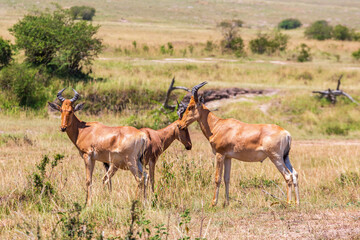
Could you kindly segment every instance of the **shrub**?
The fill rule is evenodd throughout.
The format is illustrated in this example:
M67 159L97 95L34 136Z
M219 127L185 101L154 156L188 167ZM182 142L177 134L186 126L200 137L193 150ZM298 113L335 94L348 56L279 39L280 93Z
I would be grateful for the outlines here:
M215 46L215 44L210 40L209 39L206 43L205 49L204 50L208 52L212 52L214 50Z
M25 50L26 61L38 65L45 65L49 69L57 71L61 73L74 74L81 72L83 66L89 66L93 60L102 50L102 41L94 36L98 32L99 26L94 26L84 21L76 22L72 19L68 11L61 9L57 9L53 13L45 12L41 12L33 15L29 14L17 23L9 30L16 37L16 46Z
M47 75L42 73L37 69L33 68L30 68L24 64L16 64L8 66L2 69L0 77L0 87L16 105L24 107L30 107L35 109L42 107L46 104L47 96L45 89L49 82L49 79Z
M219 24L221 28L224 39L222 40L221 45L223 49L223 53L225 51L232 51L237 57L241 57L245 54L244 49L244 44L242 39L239 35L238 32L238 28L242 25L242 21L240 20L234 20L232 21L224 21Z
M298 28L302 25L300 21L297 19L291 18L287 18L289 19L285 19L281 21L278 25L279 28L282 29L286 29L286 30L290 29L294 29Z
M358 50L352 53L353 58L357 59L355 60L360 60L360 47Z
M276 31L271 35L267 34L263 34L259 33L257 38L252 40L249 42L251 51L254 53L262 54L266 53L271 54L277 51L283 51L286 49L287 43L289 38L288 35L283 34L280 32Z
M96 12L95 8L90 7L86 6L74 6L70 8L70 14L74 20L79 18L85 20L91 21L94 16L95 16L95 12Z
M311 24L305 31L305 36L311 39L322 40L329 39L332 37L332 33L333 29L325 20L320 20Z
M224 28L228 28L232 26L239 27L243 27L241 26L245 23L241 20L239 19L236 19L232 20L225 20L219 23L218 26L219 27Z
M5 40L1 37L0 38L0 68L5 66L9 64L12 59L12 56L13 54L11 45L9 41Z
M312 61L311 60L311 55L310 51L311 49L306 44L302 43L298 49L297 61L300 62Z
M350 30L346 26L342 25L339 24L334 27L332 34L334 39L338 40L342 40L342 41L346 40L350 40L352 39L352 35Z

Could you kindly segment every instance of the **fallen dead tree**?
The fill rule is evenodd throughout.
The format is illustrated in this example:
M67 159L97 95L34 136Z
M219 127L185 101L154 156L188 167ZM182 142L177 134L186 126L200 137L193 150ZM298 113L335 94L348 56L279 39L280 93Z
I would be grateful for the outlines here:
M343 76L344 75L341 75L338 80L338 82L336 90L332 90L329 88L328 90L322 91L311 91L314 93L320 94L320 98L326 97L332 104L335 104L337 101L336 97L341 96L341 95L346 97L354 103L358 105L360 104L357 102L348 94L339 89L340 88L341 80Z

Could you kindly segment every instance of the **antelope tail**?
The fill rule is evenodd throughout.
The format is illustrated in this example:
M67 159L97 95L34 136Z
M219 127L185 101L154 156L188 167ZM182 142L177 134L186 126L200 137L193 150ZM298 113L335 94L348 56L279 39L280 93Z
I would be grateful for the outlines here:
M288 132L287 135L284 137L283 142L285 145L284 151L283 154L283 159L285 163L286 166L291 173L293 172L293 168L290 162L289 155L289 154L291 147L291 143L292 139L290 134Z

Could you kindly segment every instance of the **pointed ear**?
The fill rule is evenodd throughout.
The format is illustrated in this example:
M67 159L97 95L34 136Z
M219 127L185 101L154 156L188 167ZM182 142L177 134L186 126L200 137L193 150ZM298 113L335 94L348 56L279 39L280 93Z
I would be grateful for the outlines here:
M78 111L83 109L84 105L84 103L79 103L81 104L77 104L74 109L74 112Z
M205 103L205 99L204 99L203 95L201 95L199 100L203 105Z
M50 102L48 102L48 105L54 110L60 111L61 110L61 106L58 105Z

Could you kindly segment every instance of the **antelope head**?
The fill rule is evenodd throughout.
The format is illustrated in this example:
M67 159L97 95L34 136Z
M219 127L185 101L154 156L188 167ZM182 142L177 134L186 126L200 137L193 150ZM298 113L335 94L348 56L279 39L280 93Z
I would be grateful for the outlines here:
M73 89L75 96L71 99L65 99L62 95L63 91L67 88L64 88L58 92L57 97L60 101L61 105L56 104L54 103L48 102L49 106L53 109L61 112L61 124L60 128L62 132L66 131L67 127L71 125L73 116L74 116L74 112L78 111L82 109L84 105L84 103L77 104L74 108L73 104L79 99L80 95Z
M180 124L180 128L186 128L192 123L200 119L200 112L203 107L203 105L204 101L202 97L199 98L198 94L198 90L206 84L208 83L206 81L197 85L192 88L192 96L188 105L181 119Z
M185 146L186 150L191 150L192 146L192 144L189 132L187 127L183 128L180 128L180 124L178 124L177 127L176 131L177 131L178 140ZM181 102L180 104L178 103L177 102L178 108L177 113L179 117L179 119L178 121L180 122L186 109L186 105L185 104Z

